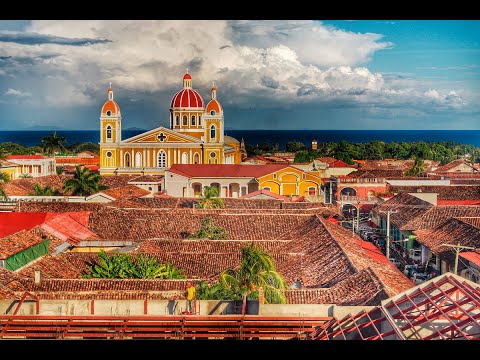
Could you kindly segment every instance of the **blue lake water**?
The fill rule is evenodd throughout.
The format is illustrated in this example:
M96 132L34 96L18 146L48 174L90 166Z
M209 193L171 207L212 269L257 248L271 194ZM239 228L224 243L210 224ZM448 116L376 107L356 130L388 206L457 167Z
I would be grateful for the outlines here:
M288 141L295 140L303 142L308 146L313 139L322 142L328 141L337 142L344 140L351 142L366 142L377 140L386 142L401 141L407 142L416 141L452 141L456 143L474 145L480 148L480 130L226 130L225 134L235 137L239 140L243 137L245 142L253 145L266 142L273 144L278 143L281 150ZM53 131L0 131L0 143L9 141L28 146L40 145L42 137L50 135ZM99 131L92 130L90 131L57 131L57 135L67 137L67 145L79 142L99 143ZM134 136L147 130L125 130L121 133L123 139Z

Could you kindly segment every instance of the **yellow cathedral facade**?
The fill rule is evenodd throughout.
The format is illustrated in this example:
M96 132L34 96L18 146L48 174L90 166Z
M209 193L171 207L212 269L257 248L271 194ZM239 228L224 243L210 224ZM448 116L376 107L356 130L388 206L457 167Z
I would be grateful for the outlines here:
M162 126L127 139L123 140L121 134L122 118L119 106L114 99L114 95L111 83L107 93L107 100L101 109L100 122L100 174L105 175L138 174L161 175L174 164L239 164L242 160L242 155L245 151L244 144L232 137L224 135L224 118L223 109L217 98L217 90L214 85L211 90L211 98L206 107L200 94L192 88L192 78L188 71L183 78L183 88L174 95L170 105L170 128Z

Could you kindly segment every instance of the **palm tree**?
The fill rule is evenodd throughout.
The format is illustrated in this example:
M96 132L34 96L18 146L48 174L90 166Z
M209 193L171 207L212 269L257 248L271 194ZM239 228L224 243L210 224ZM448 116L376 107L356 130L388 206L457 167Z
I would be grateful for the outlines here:
M223 199L219 198L218 188L214 186L207 186L205 187L204 188L203 193L198 201L196 205L197 208L204 209L209 209L222 208L224 207L224 203Z
M237 270L231 269L227 269L220 275L219 280L220 284L227 289L237 289L243 292L242 315L245 314L246 301L248 293L255 292L261 287L264 289L264 295L266 303L286 303L286 298L284 292L287 286L285 281L282 276L275 269L275 265L271 256L252 242L248 246L241 249L241 262L240 266Z
M64 192L69 192L73 195L87 196L97 192L100 190L100 186L101 176L98 174L90 171L86 168L81 168L80 166L76 166L76 169L73 178L65 180L63 187Z
M5 183L8 183L10 180L10 178L7 173L0 172L0 200L8 200L8 197L3 187L4 182Z
M50 156L54 156L57 151L66 151L66 147L62 143L66 141L66 137L58 137L55 130L51 135L42 138L43 149L44 153L45 153Z
M47 185L44 187L37 183L35 183L33 187L34 192L29 194L31 196L58 196L60 193L58 189L54 189L51 187Z

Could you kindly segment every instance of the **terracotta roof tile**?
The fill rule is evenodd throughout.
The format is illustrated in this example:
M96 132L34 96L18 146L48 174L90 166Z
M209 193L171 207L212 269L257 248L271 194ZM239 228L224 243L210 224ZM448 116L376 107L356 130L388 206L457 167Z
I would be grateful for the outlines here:
M465 165L469 167L472 171L476 171L472 165L473 164L469 163L462 159L457 159L437 168L436 168L434 172L440 172L438 173L444 172L448 172L457 167L461 165Z
M480 217L480 206L470 205L466 205L464 206L441 206L431 207L430 209L419 216L413 219L403 226L404 229L409 230L432 229L436 227L447 220L454 217Z
M122 199L126 199L142 197L150 194L150 191L141 188L135 185L125 185L127 186L118 187L102 191L101 193L105 194L112 197L117 200Z
M7 259L11 256L16 254L44 241L41 237L28 231L22 230L14 234L1 238L0 239L0 259Z
M163 175L158 176L156 175L143 175L134 178L128 181L128 183L158 183L163 181L164 177Z
M464 186L466 185L459 186L390 186L389 188L392 192L397 193L405 192L410 193L437 193L437 200L480 200L480 183L475 186Z
M187 177L216 177L214 178L223 177L260 177L282 169L289 166L288 164L277 164L255 165L213 164L175 164L167 171Z

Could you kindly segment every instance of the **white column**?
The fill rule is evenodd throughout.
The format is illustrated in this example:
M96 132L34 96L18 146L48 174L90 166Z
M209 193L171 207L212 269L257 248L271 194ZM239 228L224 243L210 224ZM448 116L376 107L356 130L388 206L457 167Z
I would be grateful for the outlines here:
M123 158L124 160L123 155L123 149L120 149L120 156L119 167L123 167L123 160L124 162Z
M145 166L150 167L151 167L150 156L150 150L147 150L147 165Z
M192 149L193 148L190 148L189 153L188 165L189 164L193 164Z
M143 167L146 167L146 150L144 147L143 151L142 160Z

